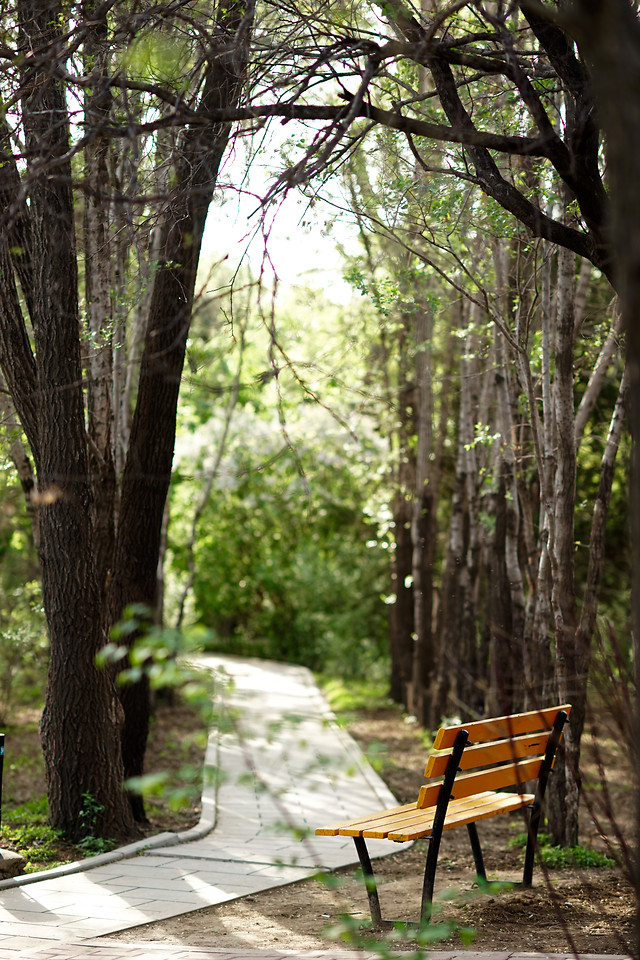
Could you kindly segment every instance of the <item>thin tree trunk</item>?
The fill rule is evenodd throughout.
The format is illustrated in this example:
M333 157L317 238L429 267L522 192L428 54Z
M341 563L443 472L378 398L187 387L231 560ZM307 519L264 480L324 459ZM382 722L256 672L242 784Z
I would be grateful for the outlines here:
M390 696L396 702L406 706L408 702L408 686L411 679L412 656L413 614L413 594L411 586L412 552L411 527L411 504L404 493L406 480L407 464L402 464L397 482L398 488L391 506L393 519L394 539L391 574L391 586L395 599L389 610L389 636L391 667L390 678Z
M504 512L504 569L508 591L509 623L504 625L504 632L498 637L498 660L492 665L501 688L501 703L494 703L491 713L499 709L501 714L514 711L522 705L523 644L525 607L524 588L519 556L520 515L516 473L516 458L514 448L514 428L511 407L511 392L504 338L500 331L496 331L497 363L496 379L497 393L498 426L501 434L500 459L500 473L504 499L502 507ZM500 671L507 674L500 679Z
M467 334L459 362L460 376L460 393L456 466L446 551L444 560L435 641L438 651L431 725L437 725L440 718L448 714L450 692L455 700L459 697L462 675L471 667L461 647L460 615L464 605L466 560L465 528L468 524L468 476L469 453L473 448L472 387L473 348L471 342L473 334L471 329ZM463 330L469 321L463 302L458 302L458 329Z
M9 432L11 438L9 444L9 455L14 465L23 492L34 545L38 552L40 544L39 515L38 497L34 496L35 490L35 479L31 460L21 438L22 431L17 419L2 378L0 374L0 411L5 429Z
M91 23L87 30L84 52L85 70L92 80L85 98L85 113L93 118L96 128L85 149L85 176L87 184L84 208L84 259L85 295L88 335L86 342L87 398L87 426L90 443L90 460L93 494L94 555L101 594L105 594L108 575L112 564L115 532L114 521L116 494L116 478L113 453L112 366L113 347L112 264L114 260L110 226L110 175L109 156L110 140L101 132L111 109L111 94L107 80L108 34L106 19L97 18L93 3L88 1L83 8Z
M591 655L591 644L594 632L605 550L606 526L617 454L625 420L629 394L629 375L625 369L621 382L609 429L602 460L599 486L594 505L590 536L587 578L582 600L582 605L576 638L577 657L579 666L579 674L585 686L588 678Z
M587 423L592 413L606 380L609 367L613 358L620 349L620 342L622 323L622 318L616 304L613 322L608 335L602 347L577 411L575 419L575 442L578 447Z
M555 473L554 430L554 413L551 382L552 340L551 253L546 246L541 267L541 321L542 367L541 384L543 417L540 425L537 412L537 400L529 368L523 369L523 379L527 387L528 404L540 487L539 494L539 512L538 559L532 595L528 602L525 620L524 660L526 692L525 703L533 709L541 706L556 697L550 633L551 615L551 577L550 544L553 528L552 506L553 502L553 478Z
M433 316L429 309L423 308L418 315L416 326L416 373L418 402L416 419L417 443L415 486L411 525L412 547L412 578L414 610L414 629L415 635L409 708L423 726L428 722L429 710L429 693L434 662L431 619L432 609L432 543L429 538L432 518L432 499L429 484L429 457L432 447L432 386L431 343L433 328Z
M569 846L577 844L580 783L579 767L580 743L586 700L586 686L578 673L576 642L577 615L574 572L574 532L576 465L573 372L575 264L575 254L561 248L558 252L558 311L556 339L554 390L557 458L554 491L555 510L552 552L552 607L556 650L555 661L559 701L573 703L571 720L565 732L564 749L566 760L564 785L557 773L550 791L549 814L550 831L555 840Z

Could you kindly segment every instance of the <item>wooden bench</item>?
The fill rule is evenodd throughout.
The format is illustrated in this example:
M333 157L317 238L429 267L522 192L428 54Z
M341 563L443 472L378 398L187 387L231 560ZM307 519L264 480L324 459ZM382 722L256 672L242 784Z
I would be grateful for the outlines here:
M422 786L417 801L362 817L316 829L316 835L353 837L365 880L372 922L376 926L383 926L375 878L366 844L366 837L402 842L426 838L430 840L426 861L421 908L421 922L426 922L430 916L438 854L443 831L463 825L467 826L477 877L486 881L486 875L476 822L501 813L528 808L526 824L528 832L522 886L531 886L534 856L546 787L562 732L571 710L570 704L547 709L440 728L425 770L425 777L437 779ZM524 790L534 780L536 784L534 794Z

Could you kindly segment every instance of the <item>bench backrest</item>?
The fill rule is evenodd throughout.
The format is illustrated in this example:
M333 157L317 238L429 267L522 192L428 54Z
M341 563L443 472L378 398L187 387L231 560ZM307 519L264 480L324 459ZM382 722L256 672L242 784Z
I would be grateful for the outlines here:
M557 715L562 711L569 715L572 707L566 704L551 708L440 728L434 741L434 752L429 758L425 772L427 778L443 777L456 739L463 729L470 737L459 762L459 770L469 771L456 776L452 795L456 799L472 796L480 792L524 785L528 781L537 780ZM441 782L422 786L417 803L418 809L434 805L438 799Z

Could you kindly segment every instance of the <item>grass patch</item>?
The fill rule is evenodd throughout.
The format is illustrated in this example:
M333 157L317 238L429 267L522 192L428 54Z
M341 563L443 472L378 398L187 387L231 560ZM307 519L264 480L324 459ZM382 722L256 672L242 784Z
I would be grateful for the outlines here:
M12 809L3 811L3 824L0 830L0 840L3 846L9 847L22 855L27 860L24 873L31 873L49 867L69 862L72 858L61 859L61 852L66 845L61 832L51 827L48 822L48 805L46 795L42 795Z
M387 681L365 681L351 680L347 683L341 679L321 674L316 674L315 678L334 713L339 716L344 714L348 715L360 710L390 709L394 706L389 698Z
M575 867L590 868L608 868L616 865L614 860L602 853L591 848L580 845L568 848L553 845L548 834L540 833L538 837L538 855L542 864L551 869L558 869ZM527 834L523 832L509 841L509 846L525 849L527 841Z

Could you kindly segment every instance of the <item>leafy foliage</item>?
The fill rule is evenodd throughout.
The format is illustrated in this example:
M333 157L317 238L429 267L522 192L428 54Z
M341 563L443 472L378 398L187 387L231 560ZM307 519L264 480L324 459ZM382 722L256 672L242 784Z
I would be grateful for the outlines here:
M385 619L380 597L384 590L385 558L363 513L365 491L357 488L357 478L347 458L342 458L327 433L296 443L296 455L310 465L308 490L289 452L283 449L276 424L265 430L251 417L243 417L243 442L237 444L226 464L225 476L214 491L203 514L197 546L197 573L194 585L194 608L199 621L213 632L213 646L303 663L314 668L338 668L349 676L363 674L384 650ZM180 569L180 546L173 540L174 568ZM246 441L252 427L254 441Z
M45 685L48 660L48 642L42 607L38 565L22 492L9 457L2 455L12 437L0 435L3 445L0 450L0 724L10 721L11 711L15 703L32 704L39 702Z
M548 868L557 869L570 867L603 868L615 866L615 860L591 848L580 845L576 845L572 847L564 847L553 844L549 835L541 832L538 836L538 855L542 864ZM510 846L524 849L527 842L527 833L521 833L510 840Z
M61 862L59 858L59 849L63 834L48 824L48 805L46 795L42 795L14 808L3 810L3 823L0 834L3 843L16 850L26 858L25 873L40 869L39 864L45 863L49 866L54 866ZM31 861L37 861L39 866L34 866Z
M193 589L188 618L209 630L208 648L292 661L354 677L385 669L386 615L383 599L388 568L388 541L379 535L374 498L386 449L342 386L341 375L348 364L353 373L359 362L352 329L316 294L309 292L304 305L278 316L278 328L265 339L263 326L242 329L244 357L235 409L225 422L220 406L211 404L212 381L217 392L231 394L232 367L243 360L224 350L225 329L210 315L208 329L201 316L201 337L190 345L191 354L207 371L206 382L192 380L185 396L172 493L165 609L171 618L176 596L193 563ZM199 516L192 556L189 549L190 525L199 488L194 478L211 476L211 490Z

